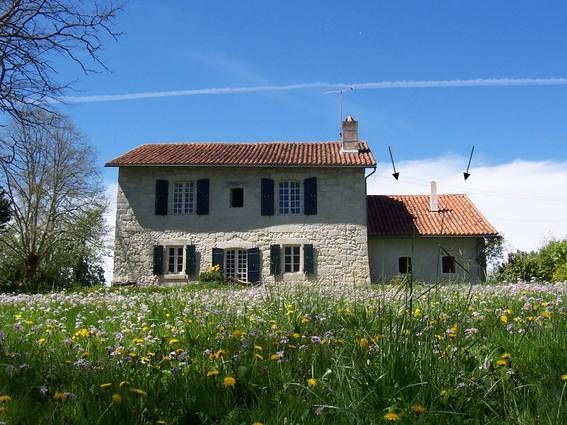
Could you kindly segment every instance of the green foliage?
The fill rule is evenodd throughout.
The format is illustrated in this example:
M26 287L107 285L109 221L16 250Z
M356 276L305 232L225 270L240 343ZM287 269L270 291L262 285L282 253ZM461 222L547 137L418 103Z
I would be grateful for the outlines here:
M4 229L10 220L12 213L11 209L10 202L6 195L6 193L0 186L0 232Z
M201 272L199 275L199 279L198 279L200 283L224 283L224 277L222 273L218 270L208 270L210 271Z
M509 254L507 261L500 265L496 270L494 274L495 281L527 281L534 279L552 282L567 281L567 240L552 240L538 251L528 253L520 251Z

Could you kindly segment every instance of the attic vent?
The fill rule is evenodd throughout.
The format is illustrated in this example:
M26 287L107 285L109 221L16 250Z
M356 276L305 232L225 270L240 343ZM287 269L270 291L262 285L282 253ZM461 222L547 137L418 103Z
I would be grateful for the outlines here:
M341 140L342 143L341 148L341 154L348 153L358 153L358 123L353 117L349 115L342 123Z

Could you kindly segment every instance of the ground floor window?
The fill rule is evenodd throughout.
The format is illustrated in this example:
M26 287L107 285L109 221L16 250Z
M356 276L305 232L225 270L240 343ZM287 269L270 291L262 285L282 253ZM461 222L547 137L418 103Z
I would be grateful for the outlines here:
M410 257L399 257L399 262L398 260L399 266L399 273L403 274L407 274L412 273L412 258Z
M443 256L442 259L442 272L445 273L455 273L456 271L455 262L455 258L452 256Z
M284 246L284 273L299 272L300 270L300 246Z
M225 252L225 274L226 278L231 278L239 281L246 282L248 281L248 273L247 254L247 250L243 249L226 249Z
M168 247L168 272L172 274L179 274L183 272L183 247Z

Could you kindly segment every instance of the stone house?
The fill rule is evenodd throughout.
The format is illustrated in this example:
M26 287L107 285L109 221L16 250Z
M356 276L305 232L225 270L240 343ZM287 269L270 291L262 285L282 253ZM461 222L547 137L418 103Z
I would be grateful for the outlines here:
M321 142L202 143L145 144L109 161L106 166L119 168L115 236L113 284L137 283L170 285L195 281L199 273L218 263L227 278L253 283L258 282L301 281L316 280L337 283L367 283L391 276L392 269L386 251L407 256L405 248L390 244L393 240L377 231L375 217L380 215L380 203L366 193L367 170L376 168L376 162L366 142L358 139L358 123L349 116L344 122L341 141ZM469 257L475 255L466 238L454 241L457 251L463 243L462 255ZM403 247L408 234L400 235L400 243ZM419 263L416 258L413 266L417 273Z

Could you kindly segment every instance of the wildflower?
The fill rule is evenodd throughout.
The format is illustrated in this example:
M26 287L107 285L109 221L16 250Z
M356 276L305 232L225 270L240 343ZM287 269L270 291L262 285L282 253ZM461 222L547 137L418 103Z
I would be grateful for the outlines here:
M120 394L114 393L113 395L112 393L111 399L114 404L118 404L121 403L122 399L122 396Z
M369 340L366 338L360 338L358 342L358 343L360 346L360 347L364 348L368 347L369 343Z
M393 412L388 412L390 413L385 414L383 418L387 421L390 422L400 421L400 416L397 414Z
M8 395L0 395L0 403L8 401L10 401L13 399Z
M230 376L226 376L223 381L223 383L224 387L229 388L227 387L232 387L234 386L236 382L235 378L234 378Z
M451 338L452 338L456 337L458 329L458 325L457 324L453 324L446 332L448 337Z
M508 317L505 315L501 315L499 318L500 322L503 324L507 324L508 322Z
M82 353L81 356L83 359L89 357L90 355L91 354L87 351L86 351Z
M134 394L140 396L144 396L148 394L143 390L138 388L130 388L130 390L129 391Z
M499 359L496 363L497 366L502 367L507 365L507 360L503 359Z
M100 388L105 389L110 388L112 385L112 383L102 383L104 384L100 384Z
M67 394L63 392L58 392L60 391L56 392L55 391L54 397L53 395L54 400L58 401L62 401L66 399L67 399Z
M172 338L169 340L169 344L175 344L179 342L178 339L174 338Z
M212 370L211 370L207 372L207 377L214 377L218 375L219 373L220 372L216 369Z
M264 359L262 355L258 353L255 353L255 359L258 360L262 360Z
M160 419L156 421L156 424L161 425L165 425L168 423L165 420L161 419Z
M233 336L236 338L241 338L243 334L242 333L240 330L236 330L233 332Z
M509 359L511 358L511 354L506 352L507 353L504 353L501 355L501 359Z
M541 317L548 319L552 318L551 317L551 313L550 312L545 310L541 312Z
M119 387L123 387L127 385L129 385L129 381L123 380L125 381L121 381L119 384Z
M312 388L316 386L317 384L317 380L315 378L311 378L307 380L307 382L308 386Z
M84 328L75 332L74 336L77 337L86 337L90 336L90 332L88 329Z
M567 381L567 374L564 374L560 376L560 380L565 381Z
M142 344L144 343L144 339L142 338L135 338L133 341L134 344Z
M270 359L275 361L280 360L280 355L277 353L270 355Z
M253 425L263 425L263 423L257 421L252 424Z
M412 408L413 412L417 415L419 415L423 414L426 410L426 409L423 405L419 404L414 404Z
M298 333L293 333L292 336L292 338L297 339L301 338L301 335Z
M322 337L316 336L312 336L311 338L311 342L314 344L320 344L322 339L320 338Z
M419 318L421 315L421 310L418 308L416 308L413 313L413 317L415 318Z

